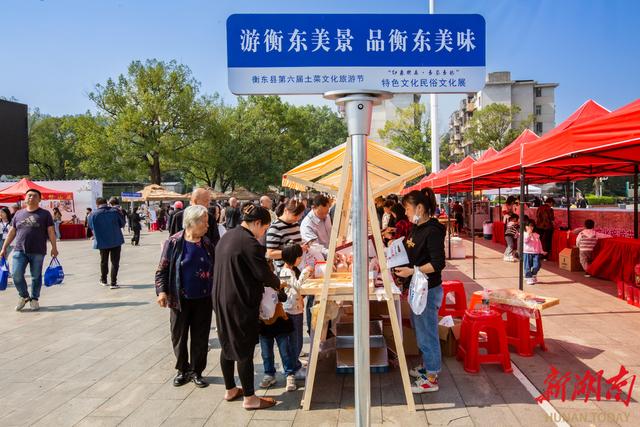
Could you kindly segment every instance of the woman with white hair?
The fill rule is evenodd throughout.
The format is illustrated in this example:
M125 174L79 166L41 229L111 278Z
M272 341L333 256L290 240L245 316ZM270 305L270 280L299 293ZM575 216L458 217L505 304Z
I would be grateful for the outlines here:
M204 206L194 205L185 209L183 217L183 230L170 237L164 244L160 261L155 277L155 284L158 304L162 307L170 307L170 324L172 343L177 361L175 366L178 371L173 382L173 386L181 386L192 380L197 387L205 387L209 384L201 377L206 366L209 336L212 318L212 301L211 297L214 260L214 246L206 236L208 225L208 210ZM190 360L187 345L189 333L191 335L190 348Z

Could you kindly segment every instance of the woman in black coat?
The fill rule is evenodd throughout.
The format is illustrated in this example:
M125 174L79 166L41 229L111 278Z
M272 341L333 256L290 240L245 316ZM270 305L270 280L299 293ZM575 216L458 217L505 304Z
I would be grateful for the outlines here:
M276 404L274 399L268 398L258 398L254 392L254 372L253 357L259 334L259 309L265 285L279 290L280 284L279 279L270 269L265 257L266 249L258 241L265 233L271 222L269 210L253 205L247 205L242 209L242 225L229 230L220 240L216 248L216 261L214 270L213 308L215 312L218 335L221 347L220 364L224 378L226 391L225 400L231 401L244 396L243 408L250 410L267 408ZM236 362L242 389L236 387L234 376L234 366Z

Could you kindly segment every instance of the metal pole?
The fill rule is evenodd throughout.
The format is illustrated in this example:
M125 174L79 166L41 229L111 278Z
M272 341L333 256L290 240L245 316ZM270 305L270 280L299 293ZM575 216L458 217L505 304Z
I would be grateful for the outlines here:
M520 219L520 236L518 240L519 264L519 290L523 290L524 281L523 258L524 225L524 206L523 197L525 190L525 170L522 166L520 169L520 214L519 212Z
M567 229L571 231L570 218L570 204L571 206L569 195L570 189L569 191L570 185L570 181L567 180L565 188L565 196L567 200Z
M475 246L475 205L474 201L475 197L475 187L474 178L472 178L471 195L471 222L472 244L472 279L475 280L476 278L476 267Z
M432 93L430 96L430 112L431 134L431 156L432 172L436 172L440 170L439 147L438 135L437 114L438 103L436 94ZM435 14L435 0L429 0L429 14Z
M639 232L638 227L638 178L639 168L638 164L635 164L634 169L634 239L638 239Z
M345 91L336 91L324 94L325 98L336 100L337 104L344 106L349 135L352 142L352 156L351 171L352 175L351 218L353 244L354 332L355 398L356 423L357 427L368 427L370 423L370 367L368 255L367 162L367 137L370 130L372 109L374 104L379 104L382 99L390 99L391 93L372 91L355 95Z
M450 185L448 185L447 190L447 203L449 208L448 211L448 259L451 259L451 221L450 221L452 213L451 201L450 192Z

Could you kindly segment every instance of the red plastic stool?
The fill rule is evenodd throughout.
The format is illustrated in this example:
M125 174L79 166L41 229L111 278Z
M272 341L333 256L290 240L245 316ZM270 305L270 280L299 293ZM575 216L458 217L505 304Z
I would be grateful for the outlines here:
M466 295L463 283L457 280L442 282L443 296L442 303L438 315L442 317L449 315L453 317L463 317L467 308ZM447 303L447 294L453 293L455 297L455 304Z
M474 310L467 310L462 320L460 338L456 356L458 360L463 360L463 364L465 371L472 373L478 373L480 363L498 363L502 365L504 372L512 372L512 368L508 348L508 342L504 323L500 314L498 311L492 310L485 312ZM481 343L479 339L482 331L486 334L486 341ZM479 349L483 348L487 350L487 354L480 354Z
M535 347L538 346L544 351L548 351L545 344L541 316L539 310L535 310L535 329L531 329L529 314L522 313L522 314L507 310L497 310L506 313L507 317L505 321L506 332L509 345L513 345L520 356L528 357L533 356Z

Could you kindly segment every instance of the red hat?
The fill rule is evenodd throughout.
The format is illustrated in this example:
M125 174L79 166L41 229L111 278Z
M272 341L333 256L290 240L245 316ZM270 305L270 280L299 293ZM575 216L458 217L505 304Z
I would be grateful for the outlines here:
M183 209L184 206L182 201L176 201L174 204L174 208L177 209Z

